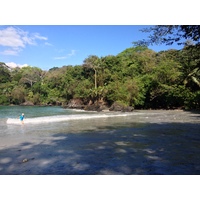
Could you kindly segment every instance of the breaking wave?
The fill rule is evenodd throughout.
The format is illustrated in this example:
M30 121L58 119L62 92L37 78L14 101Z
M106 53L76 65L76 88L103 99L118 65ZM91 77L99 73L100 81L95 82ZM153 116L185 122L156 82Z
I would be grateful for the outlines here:
M104 118L115 117L119 117L128 116L128 114L126 113L122 114L83 114L65 115L47 116L43 117L27 118L24 119L24 123L27 124L34 124L47 123L58 122L74 120L78 120L93 119ZM6 124L21 124L20 119L8 118L6 122L8 123Z

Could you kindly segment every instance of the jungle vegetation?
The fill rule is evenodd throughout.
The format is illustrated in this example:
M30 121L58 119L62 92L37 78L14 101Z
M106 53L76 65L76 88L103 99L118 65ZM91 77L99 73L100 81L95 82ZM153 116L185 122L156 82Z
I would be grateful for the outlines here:
M95 55L90 55L84 60L82 65L55 67L45 71L37 67L26 66L28 67L10 69L5 63L0 62L0 105L6 105L14 104L18 105L28 101L32 102L36 105L57 104L65 104L72 99L80 99L86 103L104 101L110 105L115 102L120 102L127 106L131 106L137 109L172 109L176 108L189 109L200 109L200 55L199 34L200 30L199 26L153 26L150 30L143 30L151 33L149 40L134 42L132 47L126 49L117 55L108 55L103 57L99 57ZM184 44L183 48L179 50L171 49L164 51L156 52L148 48L148 45L154 43L165 43L169 46L174 42Z

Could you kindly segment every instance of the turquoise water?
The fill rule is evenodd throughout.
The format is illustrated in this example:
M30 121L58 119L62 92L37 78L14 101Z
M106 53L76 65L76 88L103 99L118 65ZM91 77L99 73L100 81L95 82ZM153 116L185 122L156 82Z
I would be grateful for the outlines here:
M55 124L49 125L51 124L41 125L43 120L39 120L40 124L36 125L26 124L26 120L30 119L34 119L36 120L40 117L49 117L60 115L69 115L74 112L71 110L67 110L63 109L60 107L54 107L26 106L0 106L0 127L1 131L0 136L16 135L17 133L20 137L21 132L26 132L27 134L32 132L33 134L39 130L47 132L52 130L52 132L54 128L53 128ZM24 121L25 123L22 128L20 121L19 122L19 117L23 112L25 114L25 118ZM7 120L11 120L15 122L16 123L7 124Z
M170 174L185 174L200 175L200 114L197 112L190 112L175 110L136 110L132 113L110 112L86 112L79 110L70 110L59 107L0 106L0 174ZM24 125L17 119L22 112L25 113L25 118ZM23 158L29 158L28 163L22 163Z
M7 118L17 118L21 113L25 113L27 119L28 118L45 116L61 115L73 113L73 111L71 110L62 109L61 107L41 106L0 106L0 119Z
M0 136L14 135L23 133L35 135L33 134L40 134L63 133L80 132L86 130L95 130L97 126L105 126L118 123L119 121L123 122L123 118L131 114L123 113L110 113L86 112L82 110L63 109L62 107L57 107L23 106L0 106L0 127L1 131ZM22 125L19 119L21 113L25 114L24 124Z

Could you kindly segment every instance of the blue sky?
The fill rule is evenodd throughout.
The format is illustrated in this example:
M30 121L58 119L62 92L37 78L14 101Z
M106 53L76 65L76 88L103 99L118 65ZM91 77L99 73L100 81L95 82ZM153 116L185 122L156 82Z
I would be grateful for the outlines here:
M103 56L110 55L116 55L126 49L133 46L132 42L147 38L148 34L139 31L146 26L142 25L21 25L19 26L15 25L11 26L0 26L0 62L4 62L11 66L19 65L20 66L29 65L38 67L44 70L48 70L53 67L61 67L64 65L77 65L82 64L84 59L91 55ZM155 51L166 50L172 48L180 49L180 46L167 46L163 45L161 46L152 46L148 47Z
M91 55L103 56L110 55L116 55L126 49L133 46L131 42L147 38L148 35L138 31L148 25L162 25L199 24L198 5L188 10L188 5L184 4L180 7L180 3L175 1L170 0L164 6L155 0L150 1L144 0L135 2L128 0L111 1L105 0L98 1L86 0L85 1L79 0L70 1L60 0L55 1L51 0L47 2L36 0L32 1L12 0L8 0L3 2L3 8L0 13L0 62L8 63L13 66L19 65L20 66L26 65L35 66L45 70L55 67L61 67L64 65L77 65L82 64L84 59ZM159 51L173 48L180 49L180 46L149 46L155 51ZM194 5L196 3L189 1Z

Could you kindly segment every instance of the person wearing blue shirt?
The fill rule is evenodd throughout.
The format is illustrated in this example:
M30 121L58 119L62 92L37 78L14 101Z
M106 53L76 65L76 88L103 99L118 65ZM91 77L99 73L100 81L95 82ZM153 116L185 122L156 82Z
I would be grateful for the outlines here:
M23 112L20 116L20 120L22 124L24 124L24 120L23 122L24 118L24 114Z

